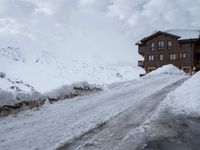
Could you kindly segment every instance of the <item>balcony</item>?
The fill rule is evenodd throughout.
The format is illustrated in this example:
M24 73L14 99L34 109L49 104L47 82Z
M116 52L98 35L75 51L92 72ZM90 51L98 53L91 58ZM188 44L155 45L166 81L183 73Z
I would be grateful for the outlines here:
M139 77L142 77L146 75L147 74L140 74Z
M139 46L138 51L139 54L143 56L144 56L145 51L145 47L143 46Z
M143 50L139 50L138 53L143 56L144 56L144 51Z
M140 67L144 67L144 61L140 61L142 60L138 61L138 66Z

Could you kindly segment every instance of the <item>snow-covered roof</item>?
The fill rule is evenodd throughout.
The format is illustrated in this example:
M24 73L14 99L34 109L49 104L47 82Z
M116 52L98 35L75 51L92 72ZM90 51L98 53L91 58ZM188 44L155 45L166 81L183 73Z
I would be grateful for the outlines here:
M158 35L162 34L165 35L173 37L179 39L180 37L174 34L171 34L165 31L166 32L160 31L156 31L158 32L154 32L154 33L150 35L145 37L136 43L136 45L139 45L143 43L143 42L155 37Z
M179 39L179 40L190 39L195 39L200 38L200 30L188 30L176 29L173 29L164 31L165 32L176 35L182 37L180 38Z
M187 30L181 29L168 29L170 30L160 31L156 32L150 35L145 37L136 43L136 45L140 45L141 44L145 41L150 39L158 35L159 34L163 34L177 38L179 40L197 39L200 39L200 30L193 30L185 29Z

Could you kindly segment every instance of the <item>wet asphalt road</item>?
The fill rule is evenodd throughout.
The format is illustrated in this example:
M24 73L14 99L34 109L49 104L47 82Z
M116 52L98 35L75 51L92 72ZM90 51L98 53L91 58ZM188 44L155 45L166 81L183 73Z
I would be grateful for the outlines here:
M182 117L179 119L175 121L179 123L173 124L171 124L171 128L174 128L174 132L178 132L177 136L169 138L162 138L153 140L146 143L146 147L142 149L145 150L200 150L200 118L186 118Z

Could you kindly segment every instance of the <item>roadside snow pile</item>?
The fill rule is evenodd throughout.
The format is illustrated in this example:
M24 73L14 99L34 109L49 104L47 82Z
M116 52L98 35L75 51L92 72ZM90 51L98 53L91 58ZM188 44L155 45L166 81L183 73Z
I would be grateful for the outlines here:
M72 98L78 96L87 95L87 94L99 91L103 90L102 89L102 87L94 84L95 85L91 85L86 82L82 81L84 82L75 83L70 85L65 85L59 88L52 90L51 91L44 94L44 97L49 99L51 101L56 101L58 100Z
M171 64L167 65L166 65L159 68L151 72L144 77L147 77L160 75L185 75L185 73L184 72L173 65Z
M15 100L12 93L10 92L4 91L0 89L0 107L6 105L13 105L15 102Z
M24 101L36 100L37 99L41 96L39 92L35 91L34 87L33 87L25 82L21 80L17 79L12 79L5 74L6 73L0 72L0 106L8 105L12 106L16 104L17 103Z
M36 91L30 92L32 93L27 93L19 92L13 93L6 91L0 89L0 107L3 106L13 106L17 104L17 103L21 103L27 101L31 101L38 100L41 96L42 95L38 92Z
M69 99L78 96L82 96L86 95L100 91L102 91L101 87L97 85L91 85L86 82L81 82L70 85L65 85L61 87L44 94L41 94L35 91L30 92L30 93L19 91L12 92L6 91L0 89L0 116L6 116L12 113L14 113L31 108L39 107L48 102L52 103L52 102L60 100Z
M174 91L170 92L167 98L163 103L171 108L172 108L173 112L174 112L177 114L185 114L190 116L199 117L200 115L200 72L197 72L196 74L184 83Z

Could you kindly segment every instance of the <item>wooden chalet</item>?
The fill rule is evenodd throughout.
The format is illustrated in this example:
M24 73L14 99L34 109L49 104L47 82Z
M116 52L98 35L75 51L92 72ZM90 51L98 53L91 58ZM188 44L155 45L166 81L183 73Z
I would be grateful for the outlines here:
M170 64L174 65L188 74L192 75L194 73L200 70L200 31L196 30L170 30L166 31L159 31L151 35L144 38L135 44L138 45L138 51L141 56L143 56L144 60L142 60L138 61L138 65L141 67L148 73L155 69L164 65Z

